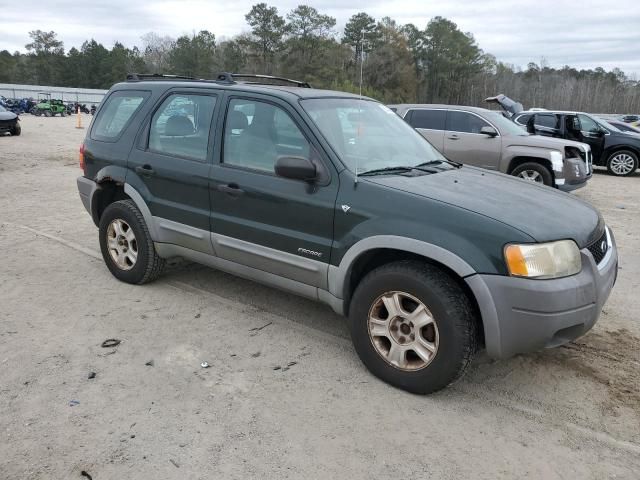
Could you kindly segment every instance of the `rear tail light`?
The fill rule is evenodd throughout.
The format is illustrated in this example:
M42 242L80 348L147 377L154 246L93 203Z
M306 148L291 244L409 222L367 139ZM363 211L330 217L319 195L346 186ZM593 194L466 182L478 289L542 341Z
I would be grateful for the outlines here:
M85 151L85 146L86 145L82 144L79 151L79 163L81 170L82 168L83 173L86 173L86 168L84 155Z

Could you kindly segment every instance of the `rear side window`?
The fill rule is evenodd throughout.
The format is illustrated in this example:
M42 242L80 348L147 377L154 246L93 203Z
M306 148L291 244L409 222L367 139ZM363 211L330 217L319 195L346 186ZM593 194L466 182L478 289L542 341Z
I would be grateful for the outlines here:
M438 130L444 130L445 126L446 110L427 110L422 109L418 110L413 110L409 121L410 125L415 128Z
M172 94L166 99L154 114L151 123L149 135L149 150L166 155L184 157L206 162L210 128L216 100L216 96L188 94Z
M139 91L119 91L112 94L107 98L98 115L94 122L91 134L92 139L101 141L114 142L124 130L135 113L140 109L145 99L149 96L149 92Z
M470 113L459 111L448 111L446 124L447 124L446 130L455 132L479 134L481 129L486 126L491 126L487 122L476 116Z
M559 119L556 115L550 114L537 114L535 120L535 125L538 126L545 127L553 129L559 129Z

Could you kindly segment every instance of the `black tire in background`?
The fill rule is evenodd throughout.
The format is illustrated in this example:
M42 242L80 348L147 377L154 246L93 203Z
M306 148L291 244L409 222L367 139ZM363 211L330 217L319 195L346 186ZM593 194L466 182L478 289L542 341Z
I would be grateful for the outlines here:
M478 342L478 320L471 302L465 293L449 273L434 265L415 261L400 261L381 266L367 274L356 288L350 305L349 320L352 341L360 358L368 369L376 376L390 384L413 393L428 394L446 387L463 375L477 350ZM410 371L393 366L378 350L370 333L370 317L374 304L388 292L404 292L418 300L431 312L437 329L437 347L434 357L424 367Z
M543 165L538 163L532 162L527 162L520 165L514 169L511 173L512 176L523 178L523 174L524 175L535 173L539 175L540 181L535 183L540 183L549 186L553 186L553 176L549 169Z
M141 213L132 200L122 200L110 204L101 215L99 226L99 238L102 255L107 267L116 278L124 282L132 284L143 284L155 280L161 273L165 264L165 260L158 256L156 252L146 224ZM122 219L130 226L135 235L137 246L137 260L131 269L123 270L115 263L111 256L107 242L107 231L111 222L116 219Z
M638 156L635 152L628 150L619 150L614 152L607 158L606 165L608 173L615 176L628 176L634 173L639 168L639 161ZM623 168L623 164L616 165L615 163L617 159L621 160L624 159L629 167Z

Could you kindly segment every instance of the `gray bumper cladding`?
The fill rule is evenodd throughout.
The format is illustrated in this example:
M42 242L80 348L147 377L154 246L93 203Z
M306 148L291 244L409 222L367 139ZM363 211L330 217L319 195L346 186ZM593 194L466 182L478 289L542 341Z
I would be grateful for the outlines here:
M91 205L91 201L94 193L98 185L93 181L85 177L77 177L77 184L80 197L85 208L90 215L92 214Z
M536 280L494 275L476 275L466 279L477 298L484 324L486 349L492 358L506 358L516 354L562 345L583 335L594 326L616 280L618 264L617 250L612 234L610 234L610 250L598 266L586 248L581 251L582 271L570 277L548 280Z

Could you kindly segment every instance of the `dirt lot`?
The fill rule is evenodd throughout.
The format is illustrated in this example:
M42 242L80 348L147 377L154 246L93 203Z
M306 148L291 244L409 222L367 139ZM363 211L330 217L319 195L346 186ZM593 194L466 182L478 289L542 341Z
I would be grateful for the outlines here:
M100 259L96 229L82 206L76 191L77 150L86 130L75 130L75 118L40 118L24 116L22 137L0 137L0 437L0 479L73 479L86 470L94 479L327 478L524 478L637 479L640 468L640 272L640 177L617 179L600 172L578 195L597 205L616 234L621 258L620 278L597 326L587 336L565 347L497 362L480 355L465 378L445 391L424 398L393 389L370 376L351 348L344 320L325 307L197 265L177 262L155 283L137 288L115 281ZM108 337L123 341L117 348L100 348Z

